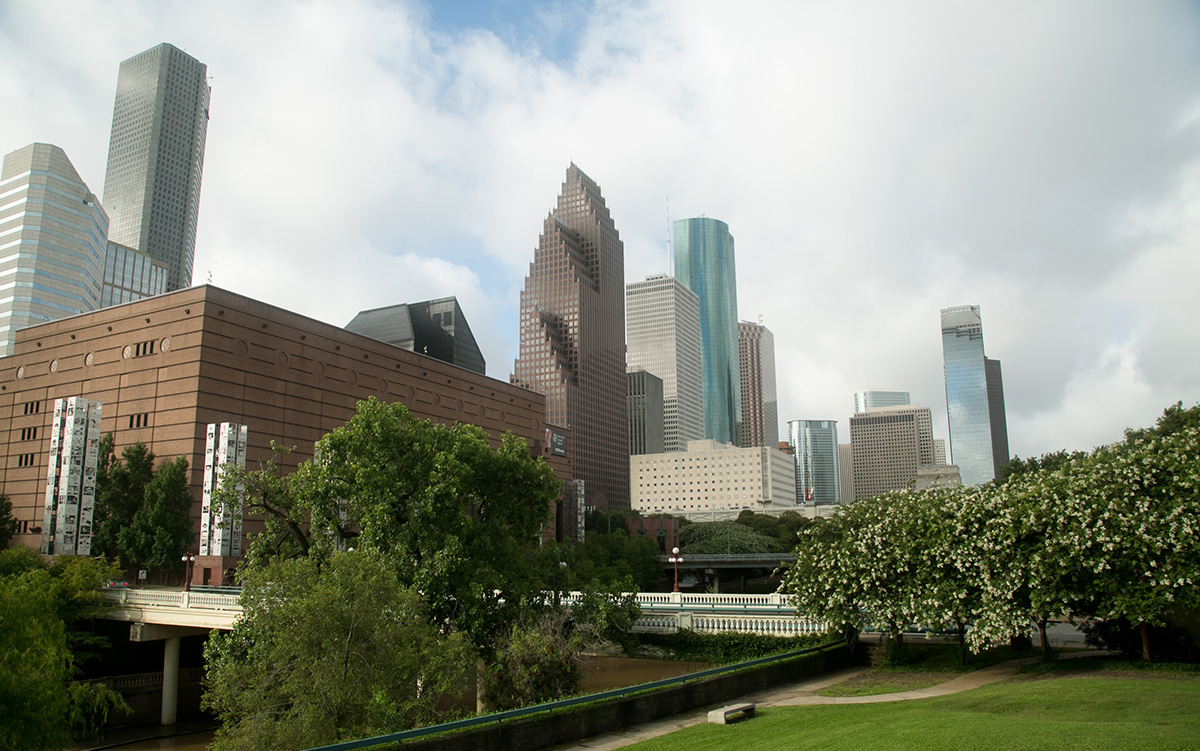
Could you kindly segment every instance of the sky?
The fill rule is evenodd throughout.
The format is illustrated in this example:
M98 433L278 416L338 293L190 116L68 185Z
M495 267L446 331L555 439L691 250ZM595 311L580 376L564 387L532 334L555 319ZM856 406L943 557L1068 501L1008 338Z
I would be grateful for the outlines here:
M935 437L947 437L939 309L981 305L986 355L1002 362L1011 452L1024 457L1118 441L1124 428L1151 425L1167 405L1200 399L1200 3L1157 0L718 2L323 1L164 3L153 0L0 0L0 153L38 141L62 146L91 190L101 195L119 62L166 40L207 64L212 91L193 278L341 327L362 309L456 295L483 351L489 376L507 381L516 353L518 299L540 231L572 160L598 182L624 244L627 282L666 271L669 220L704 215L726 221L735 239L739 317L765 324L775 335L781 437L792 419L836 419L847 443L853 391L900 389L933 410Z

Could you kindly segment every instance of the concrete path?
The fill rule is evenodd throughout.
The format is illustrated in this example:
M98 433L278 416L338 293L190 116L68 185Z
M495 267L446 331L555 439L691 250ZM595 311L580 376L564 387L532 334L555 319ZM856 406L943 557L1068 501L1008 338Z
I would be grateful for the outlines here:
M819 697L816 692L868 671L866 667L851 668L824 675L816 678L732 699L728 702L602 735L554 747L552 751L586 750L591 751L607 751L624 747L645 740L670 733L688 726L707 722L707 710L733 703L752 702L760 707L826 704L853 704L886 702L934 697L963 691L1004 680L1016 674L1022 667L1036 662L1038 658L1027 658L998 664L969 673L941 684L922 689L893 693L854 697Z

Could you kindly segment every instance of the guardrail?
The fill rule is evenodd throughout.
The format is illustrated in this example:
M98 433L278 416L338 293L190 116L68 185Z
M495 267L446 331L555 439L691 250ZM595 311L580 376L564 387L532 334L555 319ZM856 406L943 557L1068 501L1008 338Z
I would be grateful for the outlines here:
M696 672L685 675L597 693L464 719L375 737L342 742L308 749L306 751L346 751L390 743L398 744L426 736L521 718L532 714L546 713L587 703L623 698L629 695L678 685L727 673L765 665L830 649L847 643L847 639L843 638L810 648Z

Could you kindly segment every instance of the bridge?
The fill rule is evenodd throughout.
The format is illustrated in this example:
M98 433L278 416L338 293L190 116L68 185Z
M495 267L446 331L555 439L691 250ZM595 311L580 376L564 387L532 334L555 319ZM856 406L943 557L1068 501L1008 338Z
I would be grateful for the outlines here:
M795 555L778 553L758 554L727 554L689 555L685 553L680 564L681 569L711 568L732 569L761 569L768 568L773 569L785 564L793 564L796 559ZM662 555L658 559L666 569L674 566L670 561L670 556Z
M162 724L169 725L176 721L179 678L180 637L204 634L213 629L230 630L242 613L239 596L233 588L213 588L208 590L134 589L106 589L103 595L117 606L106 612L104 618L131 623L130 640L139 641L164 641ZM786 595L697 594L673 592L669 593L637 593L636 600L642 612L632 631L643 633L670 633L686 628L706 633L729 631L786 637L825 633L829 624L798 616ZM565 594L564 602L570 605L582 599L579 591Z
M667 633L683 627L709 633L728 631L786 636L824 632L827 624L797 617L788 596L777 594L739 594L655 593L636 593L635 600L643 614L634 626L634 632ZM216 591L131 588L105 591L105 596L117 606L105 614L105 618L134 624L131 638L138 641L169 637L170 629L184 629L179 636L213 629L230 630L242 612L239 597L230 587ZM581 596L580 592L570 592L562 600L569 605L578 602Z

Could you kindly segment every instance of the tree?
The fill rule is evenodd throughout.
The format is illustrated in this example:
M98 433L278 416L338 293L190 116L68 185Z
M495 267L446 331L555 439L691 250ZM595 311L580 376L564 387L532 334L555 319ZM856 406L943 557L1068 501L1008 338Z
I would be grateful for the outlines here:
M720 521L695 523L680 527L680 547L685 555L742 554L762 554L774 552L775 546L773 540L742 524L735 522Z
M464 634L443 634L431 620L419 593L401 584L379 554L356 550L322 559L316 556L298 557L243 571L242 615L230 633L213 632L206 645L207 681L203 704L223 721L212 746L215 751L307 748L346 739L398 731L439 719L438 703L444 696L460 691L474 660Z
M311 516L311 555L322 556L339 547L350 546L379 555L403 585L422 591L433 623L450 623L469 634L475 645L484 652L519 619L522 606L540 597L540 582L528 573L534 568L540 536L562 485L542 460L531 456L526 441L507 433L494 450L482 428L464 424L442 425L415 418L405 406L371 399L359 402L354 418L320 440L315 450L321 461L303 463L290 482L298 507Z
M570 627L568 614L561 610L548 612L514 623L508 636L500 642L491 665L483 677L482 696L484 703L494 710L506 710L554 700L577 692L582 684L583 672L579 656L579 636Z
M0 495L0 549L7 547L8 543L16 533L17 527L17 521L12 515L12 505L10 500L4 495Z
M96 591L105 578L115 575L114 567L92 559L61 555L48 566L36 553L21 547L0 552L0 707L4 707L4 722L0 724L0 749L57 749L69 744L71 740L102 726L108 713L115 708L129 709L120 696L101 684L69 682L78 675L81 664L102 644L85 626L107 606Z
M92 553L114 559L127 557L119 539L122 530L130 524L145 498L145 488L153 478L155 457L145 444L139 442L126 447L119 458L115 455L113 437L111 433L101 436L98 458Z
M189 485L187 458L179 457L175 461L161 465L143 489L143 501L127 524L118 533L120 548L128 558L127 562L137 567L162 571L179 570L182 566L181 557L189 550L194 538L190 514L193 501Z

